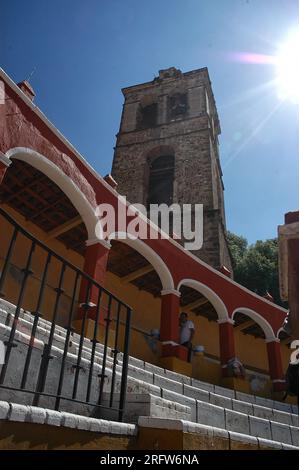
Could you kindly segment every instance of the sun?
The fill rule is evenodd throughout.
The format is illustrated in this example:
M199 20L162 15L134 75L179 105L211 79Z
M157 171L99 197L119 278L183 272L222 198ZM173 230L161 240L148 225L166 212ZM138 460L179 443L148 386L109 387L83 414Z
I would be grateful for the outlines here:
M298 32L292 33L280 47L275 61L277 69L277 78L278 94L281 99L286 100L286 99L295 103L299 103L299 30Z

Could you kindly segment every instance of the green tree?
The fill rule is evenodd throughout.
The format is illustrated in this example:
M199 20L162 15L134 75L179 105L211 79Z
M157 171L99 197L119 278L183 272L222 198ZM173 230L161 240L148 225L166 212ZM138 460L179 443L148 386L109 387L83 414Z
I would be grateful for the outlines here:
M278 245L277 239L271 239L263 241L259 240L254 244L249 246L247 241L244 237L228 232L228 241L231 254L234 273L234 278L237 282L258 294L263 296L268 292L273 296L275 303L286 307L285 303L281 301L279 290Z

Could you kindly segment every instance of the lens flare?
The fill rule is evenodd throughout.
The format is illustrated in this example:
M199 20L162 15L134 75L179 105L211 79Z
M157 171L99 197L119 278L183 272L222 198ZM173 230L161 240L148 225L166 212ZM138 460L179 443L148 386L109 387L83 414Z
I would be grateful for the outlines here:
M281 99L286 100L286 99L299 104L299 31L291 34L286 41L286 42L281 45L278 51L276 64L277 72L277 78L278 94Z

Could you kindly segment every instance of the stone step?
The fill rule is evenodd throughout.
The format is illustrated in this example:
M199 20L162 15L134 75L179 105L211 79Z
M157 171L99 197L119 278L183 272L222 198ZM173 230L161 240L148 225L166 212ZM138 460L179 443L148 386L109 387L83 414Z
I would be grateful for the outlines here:
M141 381L159 387L162 392L167 395L168 392L177 394L176 399L178 402L181 395L184 400L192 399L205 402L260 418L272 420L278 423L298 426L298 411L297 406L279 402L268 399L239 392L215 385L206 383L159 367L130 356L128 376ZM53 347L57 349L57 353L61 354L61 348L64 344L66 330L58 326L57 335L55 330ZM85 338L82 355L82 359L90 359L91 355L91 342ZM36 339L45 339L51 326L50 322L43 320L43 324L48 327L39 329ZM0 303L2 306L2 312L0 309L0 321L5 319L5 314L9 313L12 315L15 307L10 303L6 308L7 312L3 311L3 307L6 303L3 299ZM20 326L22 322L33 323L33 317L30 313L22 312ZM78 352L79 343L72 339L72 345L69 349L69 353L75 356ZM100 349L96 351L95 362L101 365L103 356L100 347L104 350L102 345L98 345ZM111 368L113 363L110 349L107 356L107 367ZM120 372L122 363L122 353L117 358L117 371ZM80 336L76 334L76 339L79 340Z
M108 421L74 414L61 411L57 411L40 407L31 406L8 402L4 401L0 401L0 422L6 421L19 422L26 422L40 424L46 424L50 426L71 428L93 432L123 435L136 435L137 431L137 426L133 424L123 423L112 421Z
M128 391L140 394L150 389L155 395L160 396L164 399L189 407L191 413L190 420L207 425L217 425L219 417L221 426L234 426L231 431L249 434L249 425L252 421L252 426L262 422L258 428L268 428L258 437L269 438L270 429L278 430L288 440L287 444L298 435L294 428L299 426L298 416L293 414L280 411L245 402L187 385L139 368L129 365L128 372ZM106 373L107 377L105 387L107 391L111 382L112 370L111 371L112 362L107 362ZM82 367L89 369L90 361L90 353L84 352L81 362ZM16 341L24 342L28 344L30 337L17 331L16 336ZM120 382L121 364L116 364L117 373L116 384L116 391L120 391ZM97 357L94 366L94 375L101 373L101 358ZM71 363L76 365L77 355L69 352L66 359ZM53 346L53 355L60 358L64 352L60 349ZM7 337L11 328L5 325L0 325L0 331L5 330ZM111 415L105 417L111 419ZM203 410L207 411L202 415ZM43 345L38 345L42 349Z
M27 423L59 427L87 431L105 435L116 435L120 437L131 436L137 436L145 428L154 430L150 434L156 439L158 429L167 432L175 431L184 433L184 435L191 435L193 441L194 437L198 436L196 449L203 450L203 449L250 450L261 449L298 450L299 447L277 441L230 431L211 426L194 423L182 419L147 416L142 416L138 418L138 424L120 423L116 421L110 421L102 419L87 417L76 414L39 407L29 406L11 402L0 401L0 423L8 422ZM194 449L194 445L189 449Z
M142 432L142 428L153 429L151 434L155 435L156 430L175 431L186 434L190 433L194 436L198 435L200 439L196 439L197 445L196 449L201 450L258 450L298 450L299 446L264 438L227 430L213 426L180 420L151 417L140 417L138 421L139 432ZM150 449L153 447L147 447Z
M164 399L158 396L148 393L128 393L126 397L126 404L124 416L124 421L130 423L137 423L139 416L159 417L161 418L191 420L191 409L187 405L183 405L179 403ZM110 394L106 393L103 396L102 405L108 409L102 409L99 413L99 418L110 420L115 418L117 421L118 412L108 408L110 404ZM115 393L113 399L113 406L119 406L120 393Z

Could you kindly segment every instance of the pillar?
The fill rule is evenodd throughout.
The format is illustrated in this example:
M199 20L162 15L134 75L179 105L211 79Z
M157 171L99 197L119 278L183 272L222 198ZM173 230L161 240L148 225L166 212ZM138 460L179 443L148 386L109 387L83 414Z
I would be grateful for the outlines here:
M285 380L283 372L282 360L281 355L281 348L279 340L268 341L267 344L268 360L270 377L272 382L274 391L280 391L285 389Z
M0 184L1 184L7 169L11 163L11 160L7 157L0 151Z
M220 360L222 371L222 376L227 378L228 373L227 368L227 364L229 360L235 357L234 329L233 326L235 321L232 320L229 319L225 320L218 320L219 326L219 332L220 354Z
M187 349L179 344L179 332L180 296L180 292L175 290L165 290L161 292L162 297L161 304L160 336L160 340L162 344L162 357L175 357L187 361L187 357L188 353Z
M288 251L288 299L291 317L292 335L294 339L299 339L299 226L299 211L295 211L297 212L292 212L285 215L285 223L296 227L296 232L292 236L287 242L288 246L287 253Z
M87 241L83 271L85 273L95 280L102 287L105 279L108 257L110 248L110 243L103 240L101 241L97 240L92 242ZM89 303L94 305L88 309L88 317L95 319L97 301L98 301L99 290L96 286L92 286L89 295ZM87 280L83 278L81 282L79 297L79 303L84 304L86 301L87 289L89 284ZM81 307L78 312L78 319L82 318L83 314L83 310Z

